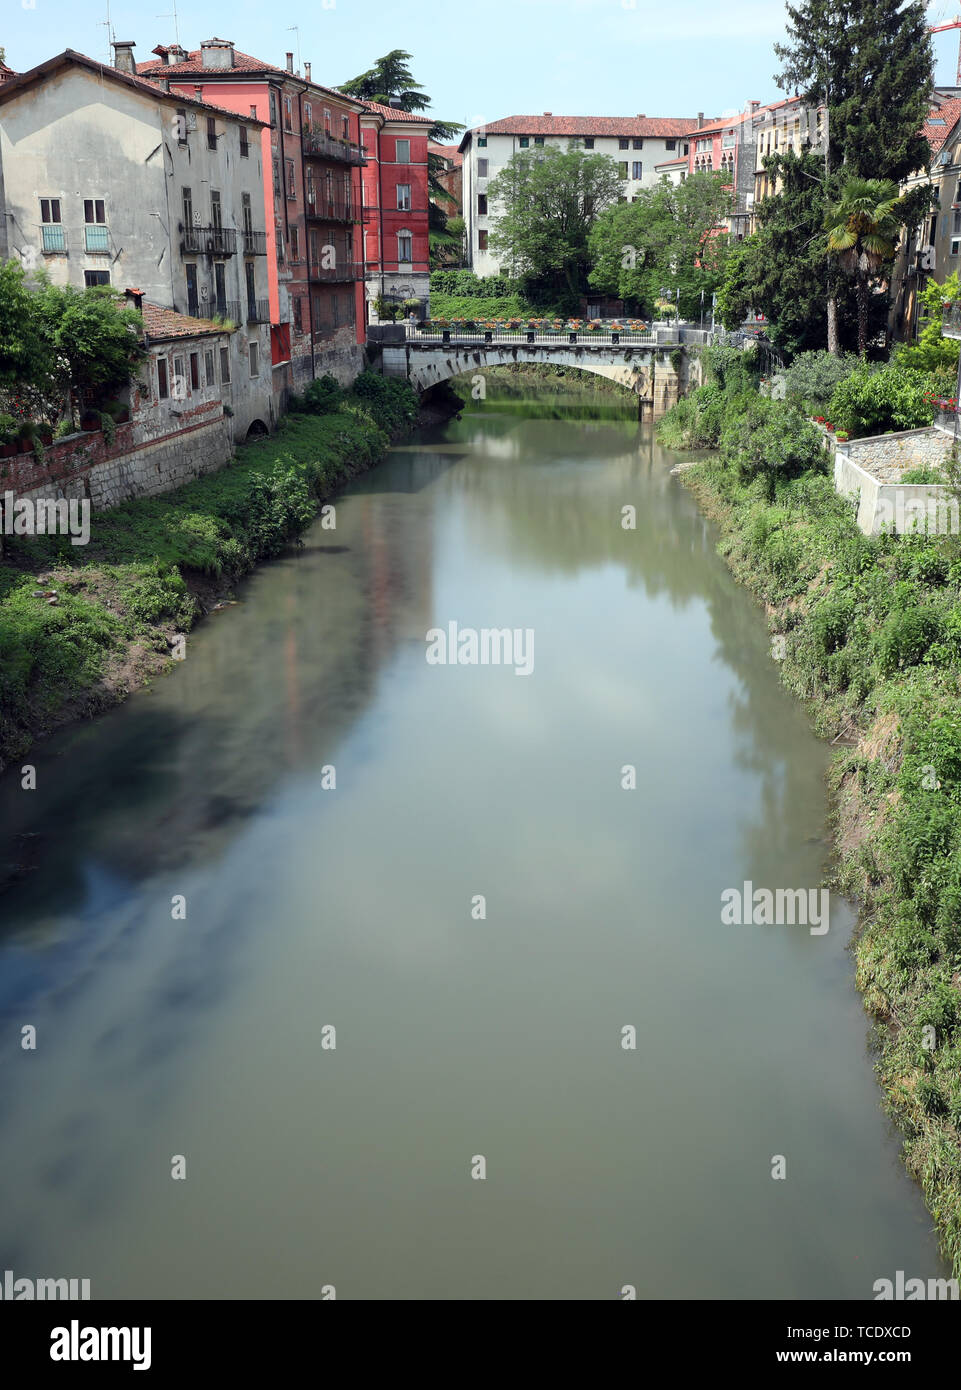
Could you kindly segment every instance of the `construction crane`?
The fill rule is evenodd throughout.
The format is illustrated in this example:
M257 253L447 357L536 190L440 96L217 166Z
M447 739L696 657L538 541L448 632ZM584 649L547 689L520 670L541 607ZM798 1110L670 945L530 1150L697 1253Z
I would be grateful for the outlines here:
M933 26L929 26L929 32L933 34L953 29L961 29L961 15L953 20L948 22ZM956 81L956 85L961 87L961 41L959 41L959 51Z

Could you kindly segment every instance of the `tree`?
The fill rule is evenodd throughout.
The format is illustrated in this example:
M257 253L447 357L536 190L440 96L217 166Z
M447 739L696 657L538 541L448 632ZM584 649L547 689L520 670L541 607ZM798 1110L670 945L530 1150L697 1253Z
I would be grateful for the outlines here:
M91 287L83 289L54 285L44 279L36 297L36 310L44 338L49 343L56 360L56 377L63 391L74 395L80 408L98 403L127 386L146 353L143 341L143 325L140 313L131 307L109 287Z
M924 311L924 321L916 343L903 343L897 348L895 359L899 365L928 372L950 372L956 376L959 358L959 340L944 337L942 330L944 304L961 301L961 277L956 269L941 284L931 279L919 295Z
M728 249L728 236L721 224L731 209L731 196L720 173L699 173L675 186L665 179L654 187L641 190L634 202L610 206L598 218L589 237L593 264L589 282L597 289L636 303L647 312L657 301L663 288L686 316L693 317L699 312L703 294L707 301L721 282Z
M43 413L43 407L56 393L56 361L39 313L37 295L28 288L23 269L15 260L0 264L0 386L5 394L12 389L21 398L32 416Z
M858 353L866 359L868 338L868 299L872 280L876 280L885 265L893 260L900 228L896 212L899 202L898 188L891 180L851 178L844 183L840 199L829 208L825 219L828 252L839 252L842 266L854 279L857 297L858 321Z
M531 292L542 297L559 296L571 309L586 288L590 262L589 236L597 216L617 198L622 185L615 160L573 144L566 150L550 145L517 151L488 186L489 203L498 203L503 211L490 237L490 247L512 263L512 274L527 277Z
M769 321L769 335L776 346L790 355L823 348L829 340L829 305L834 302L840 308L832 348L835 354L856 346L857 303L852 281L842 273L836 258L826 256L827 237L824 228L823 169L819 155L809 149L799 155L790 151L764 159L764 168L777 182L779 191L755 204L755 234L731 249L722 286L718 292L717 316L728 329L737 328L750 310L763 313ZM884 323L885 307L880 296L871 296L870 338Z
M825 209L841 192L833 176L844 164L846 176L892 179L899 184L912 173L928 168L928 146L920 131L927 111L932 69L932 52L923 3L915 0L800 0L796 5L787 4L789 43L774 47L784 66L775 80L786 92L799 92L809 104L828 107L823 167ZM905 226L915 224L930 195L921 188L901 203L901 219ZM836 280L828 275L828 347L838 352L834 294Z

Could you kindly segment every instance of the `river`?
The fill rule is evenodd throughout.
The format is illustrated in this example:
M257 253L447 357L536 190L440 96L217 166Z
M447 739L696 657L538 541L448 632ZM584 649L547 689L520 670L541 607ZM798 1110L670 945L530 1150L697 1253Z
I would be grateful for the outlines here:
M715 555L715 537L646 426L627 420L550 419L492 400L398 448L336 503L336 530L314 525L303 546L257 573L189 638L187 659L149 692L34 749L38 790L24 793L15 774L0 780L0 828L35 865L1 900L0 1266L31 1277L90 1277L93 1298L299 1298L424 1299L616 1299L628 1285L642 1298L871 1299L876 1278L946 1276L920 1194L898 1162L898 1140L883 1116L850 955L851 909L832 897L830 928L722 924L721 893L746 881L773 889L817 887L827 866L826 750L778 679L763 614ZM532 630L534 667L428 664L426 633L449 625ZM36 1027L36 1049L21 1047L23 1027ZM622 507L636 508L636 529L622 527Z

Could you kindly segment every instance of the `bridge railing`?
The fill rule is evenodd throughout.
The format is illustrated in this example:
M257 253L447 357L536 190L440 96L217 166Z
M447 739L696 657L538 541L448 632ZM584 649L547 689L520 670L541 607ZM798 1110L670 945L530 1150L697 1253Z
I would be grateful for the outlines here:
M708 345L719 337L710 330L687 328L661 328L646 330L610 330L605 332L576 330L508 330L494 329L465 331L454 328L440 330L421 328L415 324L406 324L406 336L409 341L428 344L477 345L491 344L564 345L633 346L668 347L689 344Z

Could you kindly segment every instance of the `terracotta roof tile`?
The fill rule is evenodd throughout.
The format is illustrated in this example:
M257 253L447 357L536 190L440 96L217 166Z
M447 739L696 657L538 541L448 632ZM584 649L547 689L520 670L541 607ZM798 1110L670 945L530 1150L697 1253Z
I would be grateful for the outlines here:
M175 81L178 74L200 76L213 79L225 75L232 75L266 73L305 83L311 87L355 105L364 104L355 98L319 83L290 73L285 69L243 52L234 47L235 64L229 67L205 68L202 62L202 53L200 49L190 51L186 61L171 65L164 62L162 58L137 63L138 73L155 76L161 73Z
M141 309L146 335L152 340L165 340L181 338L192 338L222 334L227 330L207 320L181 314L171 309L144 301Z
M431 125L435 124L433 118L422 114L404 111L379 103L363 99L358 99L363 106L372 111L394 121L423 122Z
M930 110L922 128L922 132L929 143L932 153L936 153L941 150L953 128L961 117L961 99L953 98L942 101L940 105ZM938 125L932 125L932 121L939 121Z
M481 125L465 133L461 148L471 133L494 134L631 137L671 138L688 134L694 131L697 125L697 117L672 118L639 116L625 117L595 117L573 116L515 115Z

